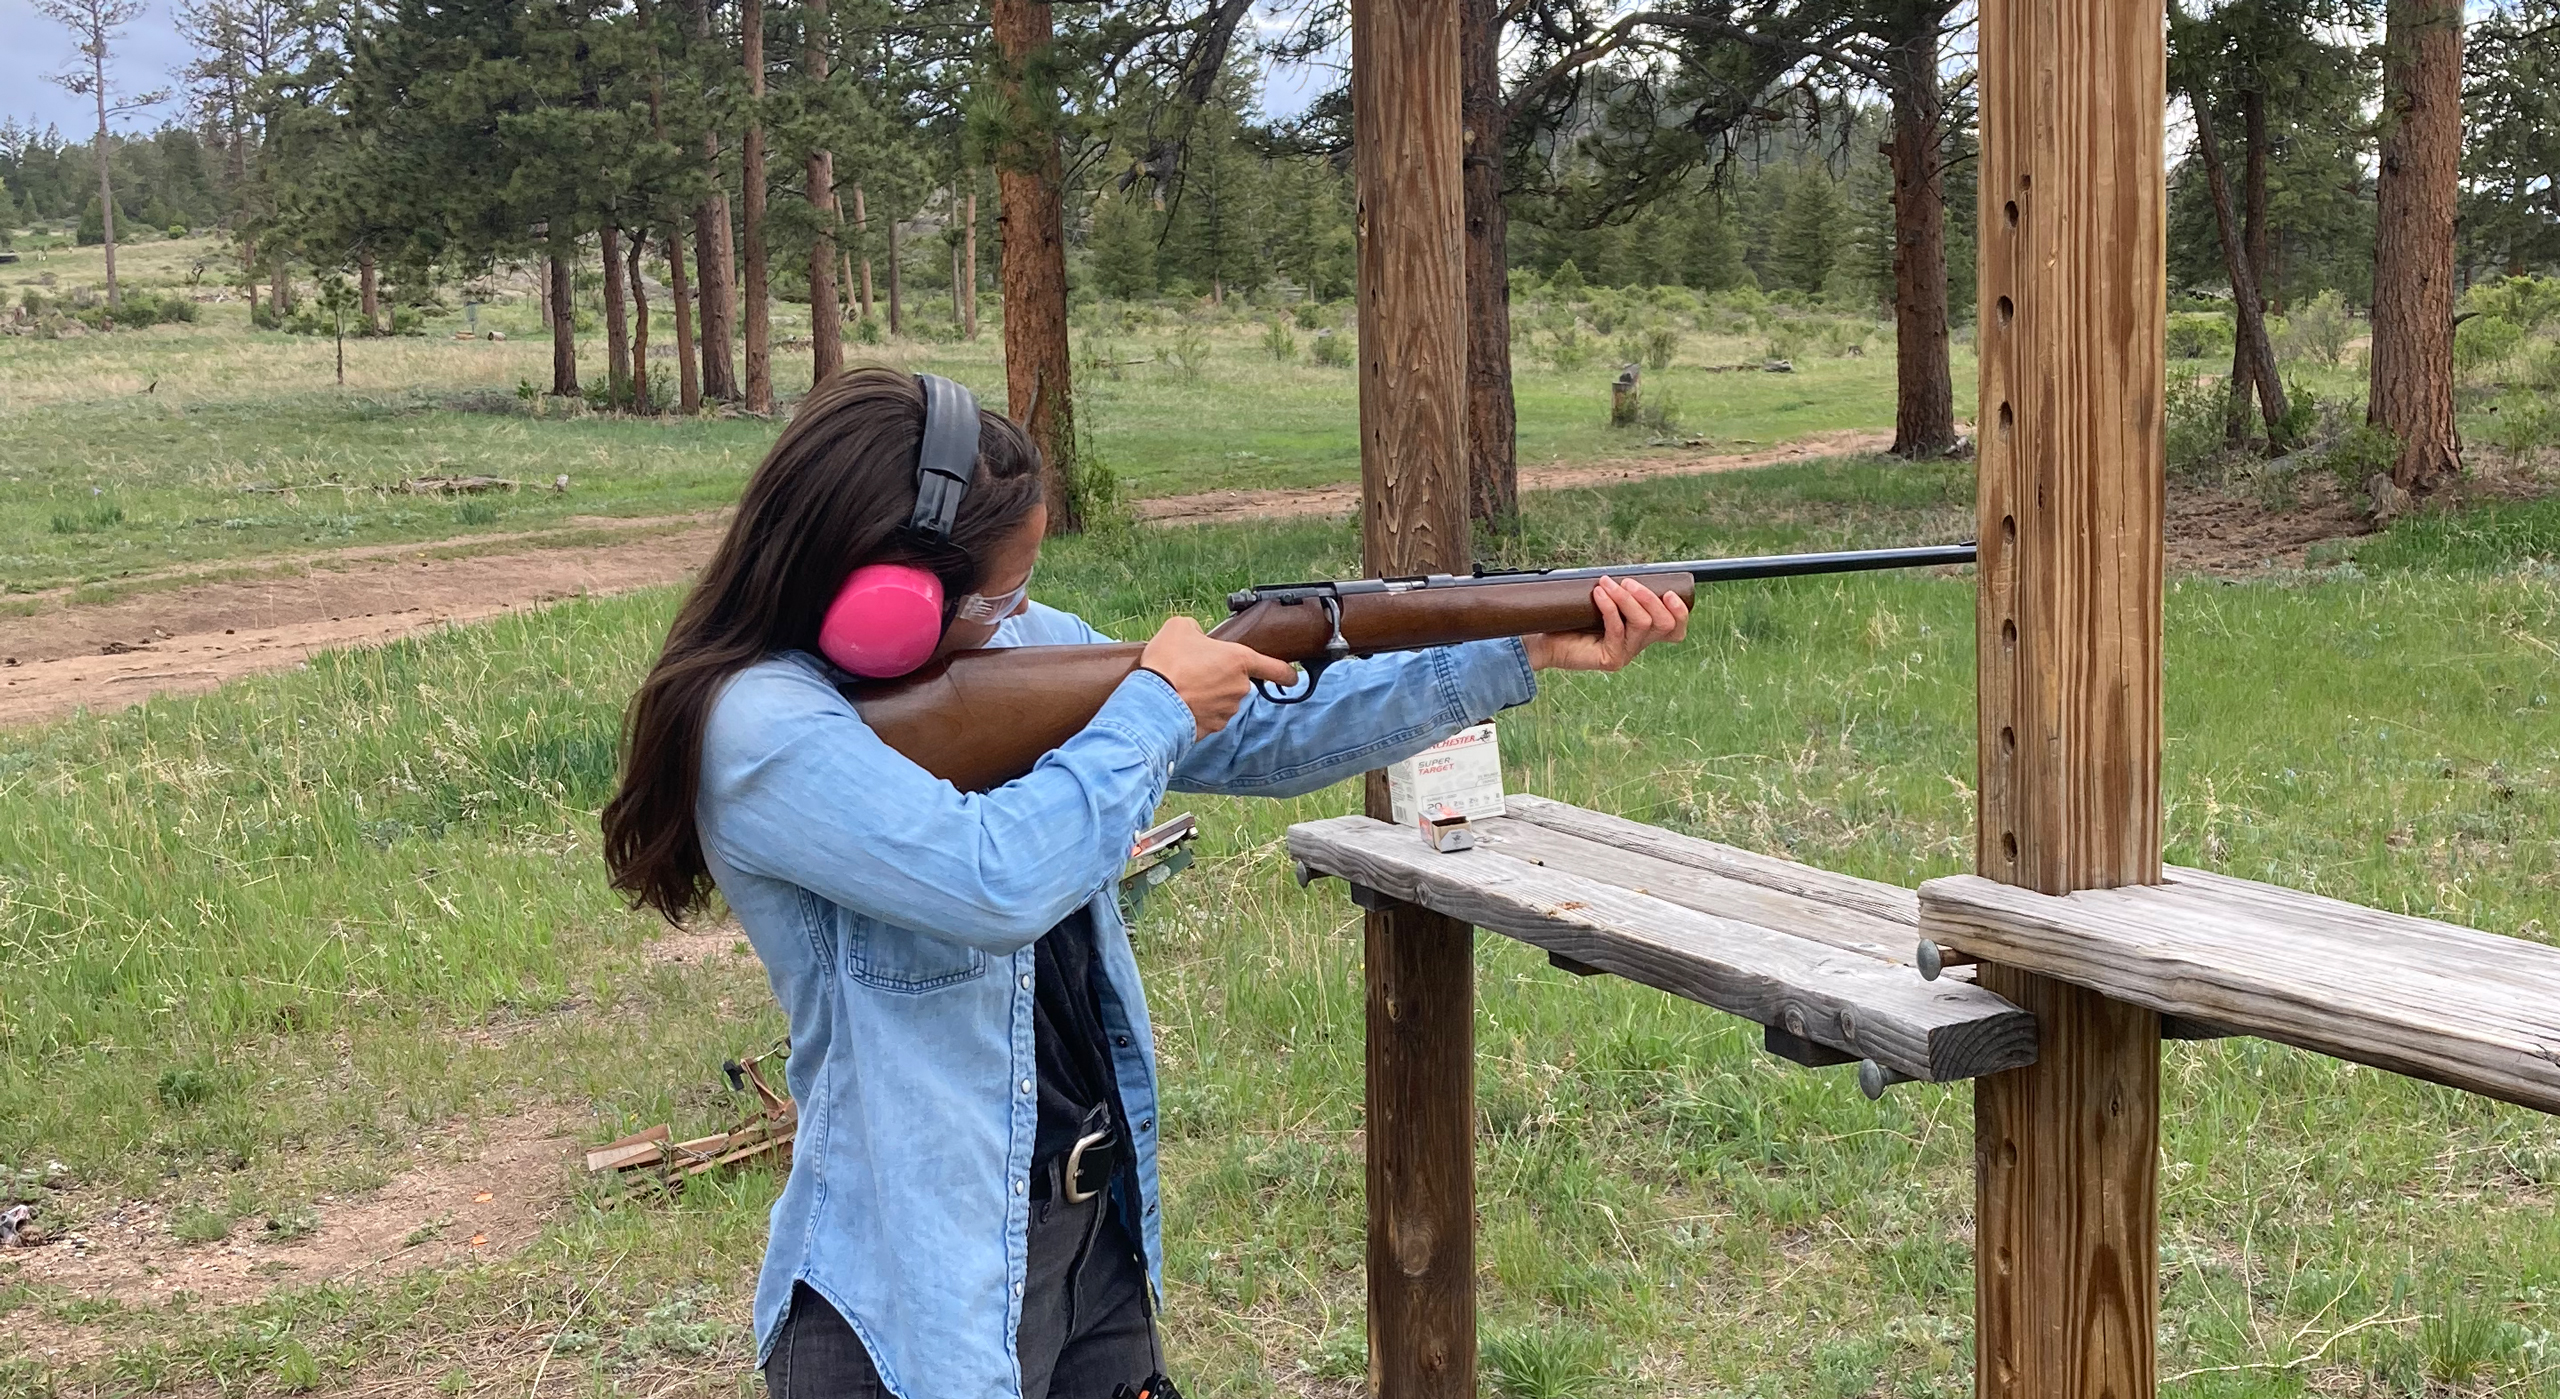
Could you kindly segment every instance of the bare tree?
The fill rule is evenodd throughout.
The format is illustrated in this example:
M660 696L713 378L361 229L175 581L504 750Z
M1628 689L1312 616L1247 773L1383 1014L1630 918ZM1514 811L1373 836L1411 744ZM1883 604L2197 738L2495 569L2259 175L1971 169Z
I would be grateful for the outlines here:
M32 0L39 11L71 31L79 61L50 79L72 94L93 97L97 123L92 144L99 178L108 305L115 306L121 301L116 269L115 209L107 143L109 117L144 109L167 99L167 90L117 96L111 82L109 68L111 49L123 27L143 12L143 0Z

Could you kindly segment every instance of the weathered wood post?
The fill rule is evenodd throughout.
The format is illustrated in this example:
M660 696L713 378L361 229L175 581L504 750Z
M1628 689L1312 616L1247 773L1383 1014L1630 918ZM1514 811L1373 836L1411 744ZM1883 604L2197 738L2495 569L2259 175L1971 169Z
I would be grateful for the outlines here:
M2164 14L2160 0L1984 0L1981 10L1980 362L1979 867L1986 877L2048 893L2158 881L2165 301ZM2153 1013L2017 970L1985 964L1980 981L2039 1017L2039 1062L1977 1081L1977 1394L1980 1399L2153 1399L2155 1384L2159 1026Z
M1358 249L1357 254L1363 561L1371 576L1466 570L1470 553L1466 461L1466 359L1459 0L1354 0L1352 25ZM1366 916L1368 1277L1371 1392L1386 1399L1475 1399L1472 929L1421 907L1399 905ZM1370 774L1368 814L1390 819L1383 773Z

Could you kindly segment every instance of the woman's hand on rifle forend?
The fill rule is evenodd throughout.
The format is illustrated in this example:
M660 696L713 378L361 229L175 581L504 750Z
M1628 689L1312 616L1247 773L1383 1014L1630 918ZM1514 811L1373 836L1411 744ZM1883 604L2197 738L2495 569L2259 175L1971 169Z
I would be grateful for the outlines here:
M1145 647L1139 664L1168 682L1194 715L1197 739L1221 731L1231 720L1257 678L1285 687L1298 679L1294 666L1242 645L1209 637L1195 620L1187 616L1170 617Z
M1658 642L1684 641L1689 617L1689 606L1675 594L1657 594L1637 583L1605 577L1596 582L1591 595L1603 625L1596 631L1542 633L1522 639L1529 663L1535 669L1618 671L1647 647Z

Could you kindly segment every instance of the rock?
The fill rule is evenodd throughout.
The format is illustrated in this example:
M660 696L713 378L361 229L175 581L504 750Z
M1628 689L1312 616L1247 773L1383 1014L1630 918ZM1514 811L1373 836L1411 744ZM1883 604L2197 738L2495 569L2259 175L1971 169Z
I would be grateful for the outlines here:
M2373 519L2378 523L2386 523L2404 513L2413 502L2409 493L2399 487L2388 472L2376 472L2365 481L2364 487L2370 506Z
M1790 360L1784 359L1774 359L1764 362L1761 368L1764 373L1794 373L1794 368Z

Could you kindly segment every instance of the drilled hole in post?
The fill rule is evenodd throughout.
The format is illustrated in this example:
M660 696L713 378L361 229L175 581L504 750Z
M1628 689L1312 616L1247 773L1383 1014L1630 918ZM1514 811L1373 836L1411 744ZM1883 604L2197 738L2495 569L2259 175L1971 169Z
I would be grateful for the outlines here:
M2019 223L2019 209L2015 200L2005 202L2004 209L2005 224L2014 229Z
M2013 864L2017 861L2018 849L2018 843L2014 832L2004 832L2002 838L2002 847L2004 859L2009 863Z
M2014 617L2001 619L2000 628L2000 649L2004 651L2014 651L2018 649L2018 620Z
M1996 301L1997 320L2004 327L2010 324L2014 316L2014 303L2008 295L2002 295Z
M2012 407L2008 402L2002 402L1998 408L1998 428L2004 438L2014 431L2014 415Z
M2017 533L2014 515L2004 515L2001 524L2001 530L2002 542L2004 546L2014 544Z
M2003 756L2013 755L2015 751L2015 735L2013 726L2003 726L2000 732L2000 743Z
M2022 192L2031 188L2032 178L2031 174L2022 172L2019 176L2019 188Z

